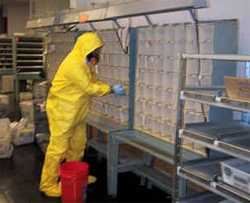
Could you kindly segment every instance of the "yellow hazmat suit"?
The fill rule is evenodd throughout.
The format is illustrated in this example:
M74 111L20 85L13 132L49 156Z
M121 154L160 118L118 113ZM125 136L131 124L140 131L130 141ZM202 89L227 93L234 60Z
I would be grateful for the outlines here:
M90 99L94 96L103 96L110 93L110 86L100 81L97 81L87 62L86 56L97 49L102 47L103 43L96 33L88 32L79 37L73 49L61 64L56 74L49 92L46 108L49 122L51 136L49 145L47 150L41 178L40 189L43 192L48 196L57 197L61 195L61 189L58 181L60 164L63 160L70 161L77 161L82 159L86 143L86 127L85 120L88 110Z

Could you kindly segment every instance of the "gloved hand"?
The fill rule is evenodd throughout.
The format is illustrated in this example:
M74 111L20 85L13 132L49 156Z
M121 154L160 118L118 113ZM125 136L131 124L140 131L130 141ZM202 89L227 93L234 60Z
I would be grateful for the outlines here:
M125 94L125 90L124 86L120 84L115 84L117 85L113 85L112 88L112 92L117 95L120 96L126 95Z

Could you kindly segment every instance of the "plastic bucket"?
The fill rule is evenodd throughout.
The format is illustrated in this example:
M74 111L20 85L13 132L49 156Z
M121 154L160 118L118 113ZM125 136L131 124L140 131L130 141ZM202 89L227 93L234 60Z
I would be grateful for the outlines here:
M85 195L87 187L88 182L88 178L89 166L87 163L83 162L67 162L63 164L62 164L60 168L61 185L62 189L62 202L65 203L84 203L85 198L86 200L86 195Z

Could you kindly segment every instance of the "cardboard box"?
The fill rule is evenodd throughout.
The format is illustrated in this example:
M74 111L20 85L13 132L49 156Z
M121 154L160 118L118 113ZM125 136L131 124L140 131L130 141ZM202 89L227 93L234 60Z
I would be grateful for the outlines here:
M21 113L23 118L27 118L29 122L33 122L34 120L34 107L33 100L27 100L29 101L24 101L20 102Z
M23 101L32 100L33 96L31 92L20 92L20 101L22 102Z
M0 104L3 105L12 105L13 103L13 99L14 95L12 94L0 94Z
M248 102L250 102L250 79L245 78L231 77L226 77L224 78L225 82L226 92L228 97L235 100L240 100Z
M10 128L10 120L7 118L3 118L5 119L0 119L0 141L3 140L10 139L11 135Z
M8 151L9 148L11 144L11 137L6 137L4 138L0 138L0 153L3 152Z
M0 92L2 93L6 93L13 92L14 90L14 78L13 76L5 75L6 76L2 76L0 80Z
M23 145L30 144L34 142L34 128L32 127L28 127L23 129L15 136L15 138L13 140L14 145L18 146Z
M34 141L34 125L28 122L28 119L24 118L22 118L19 122L15 122L11 123L11 132L13 139L13 144L17 146L33 143Z
M0 159L4 159L11 158L13 154L14 148L12 144L9 146L10 147L5 150L7 151L0 152Z
M49 83L47 81L43 81L45 82L35 83L34 88L34 98L37 99L42 99L40 98L46 99L48 94L49 88Z
M10 128L10 120L7 118L3 119L0 119L0 158L9 158L11 155L13 150L9 149L11 148L11 142L12 140Z

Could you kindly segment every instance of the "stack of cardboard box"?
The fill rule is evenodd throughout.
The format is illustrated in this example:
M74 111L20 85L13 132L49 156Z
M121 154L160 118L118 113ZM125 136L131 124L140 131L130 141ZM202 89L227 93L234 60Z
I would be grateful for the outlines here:
M46 101L48 93L49 88L49 84L47 81L43 81L45 82L37 83L34 86L33 93L34 91L34 109L35 113L34 120L35 125L36 141L41 150L45 153L48 145L49 139L49 130L45 106L46 106Z
M34 141L34 109L33 96L31 92L20 92L19 98L20 102L19 105L22 117L20 121L16 122L13 122L11 125L13 141L13 145L18 146L33 143Z
M13 112L14 108L14 77L10 75L5 75L0 78L0 116L1 118L10 117Z
M1 93L6 94L4 93L9 93L14 91L14 77L11 75L5 75L1 77L0 82L0 89Z
M11 123L10 128L11 126L12 141L15 146L18 146L33 143L34 141L34 125L27 120L29 119L23 118L18 122L15 122Z
M13 151L13 147L11 143L12 140L10 126L10 120L7 118L3 119L0 119L0 152L0 158L10 158L12 155Z

